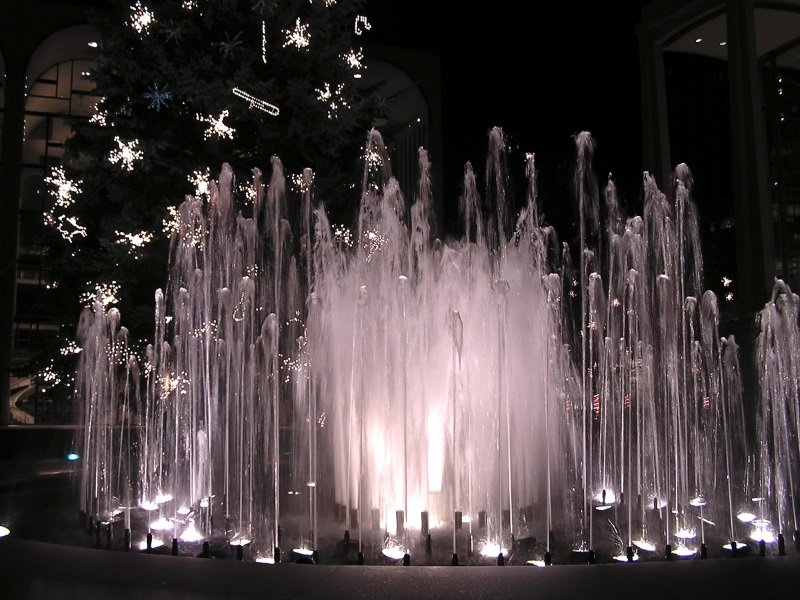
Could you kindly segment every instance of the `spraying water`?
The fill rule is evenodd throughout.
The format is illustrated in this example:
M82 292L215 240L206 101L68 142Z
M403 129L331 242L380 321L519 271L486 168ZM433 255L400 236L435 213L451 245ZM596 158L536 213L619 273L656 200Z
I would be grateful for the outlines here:
M275 157L268 186L254 169L252 211L244 217L232 194L233 172L225 165L207 203L190 197L180 207L180 229L172 241L168 293L157 292L153 342L141 363L130 353L118 313L97 303L84 313L80 333L83 349L75 391L85 404L81 510L101 521L133 513L146 515L147 530L164 519L176 538L191 529L191 539L224 539L263 560L281 561L281 543L308 554L318 551L322 526L341 518L348 533L357 532L359 557L371 546L399 559L417 550L421 533L448 531L455 563L461 547L472 554L474 535L478 551L502 561L525 539L539 540L549 562L554 538L592 561L606 522L612 523L612 554L631 560L662 545L668 555L690 555L705 543L709 526L718 540L733 543L752 497L744 471L748 462L736 342L718 336L719 311L714 293L702 293L702 265L691 174L685 164L676 168L674 201L669 200L649 174L643 175L644 216L625 218L611 177L604 191L606 227L600 227L600 195L592 170L593 141L586 131L576 137L576 196L581 235L574 255L539 218L534 155L526 156L527 193L515 222L508 192L506 144L502 129L491 130L482 196L471 164L466 164L460 207L464 237L445 244L436 239L428 155L419 149L419 185L408 200L395 179L379 132L368 135L356 232L332 226L313 192L313 172L303 172L299 217L288 209L283 166ZM796 526L798 388L784 385L800 372L785 348L797 348L797 299L781 284L760 319L761 436L757 451L760 523L776 517L779 532Z

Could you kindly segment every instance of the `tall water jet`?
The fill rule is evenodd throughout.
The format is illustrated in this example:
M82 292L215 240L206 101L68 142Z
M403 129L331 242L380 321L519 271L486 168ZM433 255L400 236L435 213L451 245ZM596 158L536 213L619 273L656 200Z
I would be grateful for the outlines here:
M474 534L483 555L512 562L524 539L549 564L557 551L577 550L582 560L600 553L631 561L663 544L668 556L693 554L698 520L703 545L709 528L718 541L735 542L741 515L753 501L743 469L747 460L737 346L732 337L720 338L717 297L703 289L691 175L683 164L676 169L674 198L668 200L648 173L643 176L644 216L624 216L612 177L605 186L605 228L600 224L600 195L591 167L593 144L588 132L577 136L575 194L580 227L578 246L561 245L539 212L534 155L525 156L526 195L516 221L508 187L506 141L501 129L490 131L484 189L467 163L460 206L464 237L444 243L435 238L429 157L419 151L419 185L409 203L394 178L380 133L369 133L356 232L329 223L324 204L314 197L312 171L304 171L297 205L288 203L282 163L274 157L268 185L254 169L251 207L237 200L232 171L225 165L208 201L188 197L179 208L180 223L170 251L170 278L165 293L156 292L153 341L141 361L133 357L118 313L98 300L82 319L82 354L75 392L85 401L81 509L95 520L107 521L124 511L127 526L157 534L163 526L185 544L221 541L260 560L279 562L282 544L302 555L319 551L324 523L339 518L358 539L359 562L372 553L407 559L439 529L451 538L453 562L465 542L470 557ZM782 286L761 316L761 380L758 527L796 528L797 392L788 384L800 369L792 361L797 324L796 298ZM712 527L726 521L724 535Z

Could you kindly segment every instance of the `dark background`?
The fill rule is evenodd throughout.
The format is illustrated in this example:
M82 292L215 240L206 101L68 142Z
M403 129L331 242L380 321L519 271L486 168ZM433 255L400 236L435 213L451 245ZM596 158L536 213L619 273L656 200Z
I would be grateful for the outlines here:
M506 0L487 2L447 2L432 0L371 0L366 11L373 26L366 41L425 50L441 57L444 155L432 160L443 160L445 229L451 229L465 161L471 160L478 174L483 173L488 129L498 124L506 132L512 152L509 163L512 170L520 171L526 151L536 153L540 197L547 222L555 225L564 240L570 239L573 222L570 188L574 158L573 135L588 129L596 141L595 169L602 186L607 174L612 171L625 206L631 212L640 212L641 162L641 123L638 42L635 30L644 0L617 2L529 2Z

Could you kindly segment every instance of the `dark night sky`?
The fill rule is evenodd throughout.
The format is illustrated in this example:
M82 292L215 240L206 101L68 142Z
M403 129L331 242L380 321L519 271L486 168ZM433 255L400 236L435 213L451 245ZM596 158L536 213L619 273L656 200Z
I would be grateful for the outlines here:
M511 161L521 162L525 152L536 152L541 196L549 221L568 226L571 212L566 208L573 149L571 136L586 128L593 133L597 146L595 168L601 179L612 170L619 189L630 208L638 210L641 163L641 133L638 43L635 31L643 1L597 2L555 2L545 3L509 0L450 2L431 0L370 0L366 11L373 25L369 41L426 50L441 56L443 77L444 167L446 206L455 201L464 162L470 160L481 169L485 159L486 133L494 124L503 127L511 143L520 152Z

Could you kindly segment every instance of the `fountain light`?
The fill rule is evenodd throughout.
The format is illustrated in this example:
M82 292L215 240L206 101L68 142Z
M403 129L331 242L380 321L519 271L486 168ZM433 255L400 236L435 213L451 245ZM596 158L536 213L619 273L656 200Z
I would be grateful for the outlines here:
M10 530L6 527L4 526L0 526L0 538L8 536L10 534Z
M186 507L185 505L178 508L177 513L178 515L185 516L190 514L191 513L191 509L187 506Z
M77 453L71 452L65 457L70 461L77 461L80 457Z
M618 562L630 562L627 554L622 553L613 556L612 559ZM639 557L637 553L634 552L632 555L632 561L635 562L639 561Z
M173 528L173 523L167 517L161 517L150 524L150 529L157 531L167 531Z
M705 497L701 496L697 496L691 499L690 498L689 504L694 507L701 507L706 506L707 502Z
M594 508L599 511L604 511L609 510L616 501L616 496L614 492L608 489L602 489L594 494L593 499L598 505Z
M774 543L777 539L773 532L769 530L766 526L756 526L751 532L749 537L754 541L758 542L763 541L766 543Z
M495 541L485 541L480 551L481 555L488 558L496 558L500 554L506 555L509 552L501 544Z
M733 543L735 544L737 550L741 550L746 545L741 542L737 541ZM732 544L729 542L722 546L724 550L732 551Z
M299 555L308 557L312 556L314 551L311 549L304 547L300 547L302 548L295 548L294 547L293 552Z
M382 553L385 556L393 560L399 560L403 559L406 553L401 547L390 542L389 545L387 545L383 548Z
M540 559L536 559L534 560L527 560L525 564L534 566L539 567L545 567L546 565L545 561Z
M232 539L229 543L232 546L241 546L243 547L251 543L250 539L245 537L241 537L238 535Z
M752 513L748 512L741 512L737 514L737 518L740 522L745 523L750 523L754 521L756 517L756 515Z
M166 493L159 493L155 498L155 503L158 504L163 504L172 500L173 498L172 494Z
M150 548L153 549L164 546L164 542L159 538L153 537L151 541ZM148 540L144 539L136 546L143 551L147 550L147 541Z
M273 557L268 557L260 556L255 559L255 562L263 564L275 564L275 561Z
M656 551L656 545L649 541L642 539L633 542L634 546L643 551L652 552Z
M696 550L690 548L682 544L677 544L675 548L672 550L672 554L678 557L683 558L693 556L696 552Z
M199 504L200 508L208 508L210 504L210 499L209 497L205 497L201 499Z
M184 542L194 543L202 541L204 537L199 530L198 532L193 519L190 519L188 525L184 531L180 534L179 539Z
M152 511L158 509L158 505L156 502L148 500L144 500L139 504L140 508L146 511Z
M682 539L692 539L696 537L696 530L693 528L688 528L684 527L675 532L675 537Z

